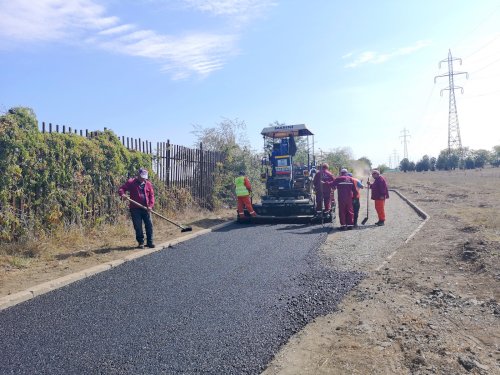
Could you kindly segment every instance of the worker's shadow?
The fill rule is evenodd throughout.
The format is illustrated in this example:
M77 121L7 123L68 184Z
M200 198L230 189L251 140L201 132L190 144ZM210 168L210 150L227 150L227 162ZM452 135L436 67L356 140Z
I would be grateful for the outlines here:
M136 245L132 245L134 246L127 246L111 247L107 247L93 250L92 252L96 254L104 254L109 253L113 251L129 251L135 249L136 249Z
M378 226L374 224L368 224L364 225L359 225L355 228L352 230L356 231L369 229L376 228L378 227Z
M333 230L331 223L326 223L322 225L320 224L312 224L308 223L306 224L302 224L288 225L283 227L277 228L277 230L284 231L289 231L293 233L302 234L307 234L328 233ZM304 231L307 227L309 230Z
M92 256L94 254L104 254L109 253L113 251L129 251L135 249L135 246L121 246L117 247L107 247L91 250L83 250L70 253L66 253L56 254L53 259L60 260L64 260L70 258L84 258Z

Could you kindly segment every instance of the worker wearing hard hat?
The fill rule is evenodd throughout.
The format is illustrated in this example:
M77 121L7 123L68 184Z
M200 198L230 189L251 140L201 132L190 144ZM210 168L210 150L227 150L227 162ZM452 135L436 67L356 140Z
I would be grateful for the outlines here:
M251 203L250 195L252 191L252 188L250 182L243 171L239 171L239 176L234 179L237 198L237 203L238 215L241 219L245 218L244 211L245 207L249 213L254 218L256 214Z

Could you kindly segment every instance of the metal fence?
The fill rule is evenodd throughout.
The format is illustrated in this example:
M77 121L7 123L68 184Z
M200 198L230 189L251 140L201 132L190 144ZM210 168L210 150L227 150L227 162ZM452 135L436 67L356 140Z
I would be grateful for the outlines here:
M156 149L152 148L153 142L137 138L119 136L122 145L128 149L152 155L153 163L151 167L161 181L163 181L167 187L181 188L187 190L199 205L203 207L210 208L212 204L211 198L214 190L215 174L217 163L223 163L225 154L215 151L204 150L201 142L198 148L190 148L178 145L171 144L169 140L165 142L156 142ZM73 129L69 127L42 122L40 130L44 133L53 133L74 134L90 138L98 133L94 131Z

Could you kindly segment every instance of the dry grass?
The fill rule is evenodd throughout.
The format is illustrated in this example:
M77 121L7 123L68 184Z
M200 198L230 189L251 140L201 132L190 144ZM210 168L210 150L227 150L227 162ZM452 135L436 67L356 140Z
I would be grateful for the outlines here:
M500 168L488 168L479 170L431 172L417 173L390 173L386 175L390 187L399 189L403 194L407 192L414 196L415 203L425 206L431 206L438 209L447 216L453 219L466 230L472 231L476 229L481 232L485 239L496 242L500 241L500 187Z
M89 255L94 252L102 253L106 252L131 250L136 245L134 232L131 221L125 214L115 225L102 224L98 227L85 230L78 227L74 227L54 233L51 237L43 238L31 238L20 242L8 244L0 244L0 268L27 268L31 264L41 261L49 261L55 259L62 259L73 254L80 256ZM207 228L223 221L231 217L232 212L227 210L213 213L209 211L192 208L170 219L183 225L192 225L193 229L200 228ZM155 242L160 243L166 241L179 235L179 229L161 218L153 216Z

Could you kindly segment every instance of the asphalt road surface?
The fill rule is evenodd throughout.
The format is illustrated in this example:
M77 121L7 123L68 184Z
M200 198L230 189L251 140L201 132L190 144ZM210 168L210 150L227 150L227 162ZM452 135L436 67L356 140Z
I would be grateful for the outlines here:
M320 258L319 246L325 242L330 225L234 225L225 228L124 264L111 270L77 282L19 305L0 311L0 374L258 374L263 370L281 346L295 333L316 317L334 311L339 300L363 277L363 273L327 267Z

